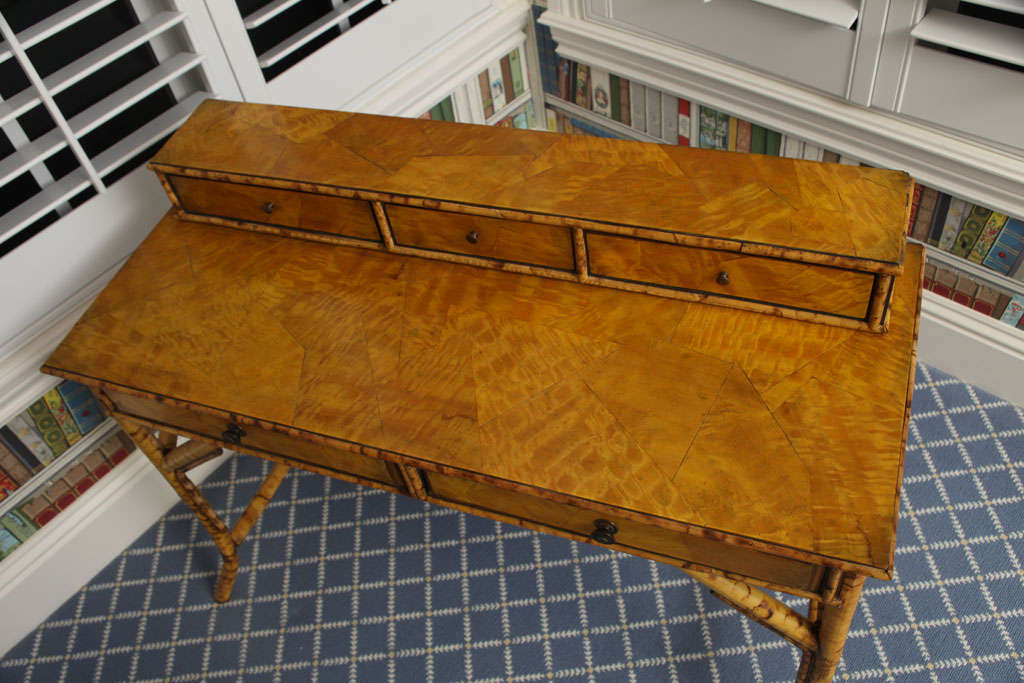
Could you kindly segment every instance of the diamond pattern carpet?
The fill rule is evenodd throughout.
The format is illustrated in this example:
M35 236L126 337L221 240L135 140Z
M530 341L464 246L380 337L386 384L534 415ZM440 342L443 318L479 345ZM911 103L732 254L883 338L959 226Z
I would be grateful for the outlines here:
M0 680L63 681L168 680L323 681L454 681L555 680L642 681L785 681L796 675L797 651L782 639L733 612L682 573L669 566L547 536L393 495L293 470L240 551L241 571L230 603L211 602L218 558L215 548L191 513L179 504L0 661ZM894 582L868 580L836 680L1006 681L1024 679L1024 411L922 364L918 369L901 506ZM270 464L242 456L223 466L203 487L217 510L233 519L240 514ZM785 599L804 610L804 600Z

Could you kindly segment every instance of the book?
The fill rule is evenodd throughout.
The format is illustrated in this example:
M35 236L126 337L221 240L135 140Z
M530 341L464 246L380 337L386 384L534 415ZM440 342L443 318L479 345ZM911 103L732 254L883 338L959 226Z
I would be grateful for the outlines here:
M21 544L18 538L9 530L1 526L0 527L0 559L6 558L9 555Z
M589 109L591 105L591 97L590 88L591 84L589 72L589 66L576 63L575 94L575 103L584 108Z
M63 432L48 407L45 400L40 398L29 406L28 411L38 431L47 445L53 452L55 456L59 456L69 447Z
M727 147L728 151L737 151L738 123L739 120L733 116L729 116L729 130Z
M660 138L662 133L661 110L661 92L648 87L645 92L646 96L646 131L648 135L658 138Z
M923 289L931 291L936 271L936 266L931 263L926 263L923 270L923 280L922 285Z
M105 413L100 403L89 389L83 385L70 381L66 381L57 387L81 433L86 434L104 421Z
M846 165L859 166L861 161L847 155L841 155L839 161L840 164Z
M744 120L737 120L736 152L749 153L751 150L751 144L752 124Z
M32 471L19 459L15 455L6 445L0 442L0 467L19 485L26 483L33 475Z
M933 217L938 197L938 192L934 188L926 187L922 190L922 194L915 223L911 228L910 236L920 241L926 241Z
M44 394L43 398L47 406L64 433L65 438L69 446L72 445L81 439L82 433L73 419L71 413L62 396L55 387Z
M677 144L679 135L678 99L666 93L662 93L661 101L662 109L662 128L661 139L671 144Z
M939 295L947 298L951 298L956 282L957 275L953 272L942 267L937 267L932 287L932 291Z
M611 118L618 122L622 123L622 109L621 82L618 76L611 74L609 76L610 112Z
M781 134L776 131L765 129L765 153L772 156L779 156L781 149Z
M690 117L691 105L689 100L680 98L678 101L678 118L677 116L678 138L677 143L681 146L690 147L690 139L691 121Z
M0 524L18 538L20 542L25 542L39 527L25 514L17 510L12 510L0 518Z
M786 135L782 152L782 156L786 158L799 159L803 159L803 142L794 136L787 136Z
M1007 276L1024 254L1024 221L1008 217L983 261L982 264Z
M986 286L980 285L971 304L972 308L986 315L991 316L999 299L999 292L992 288Z
M986 208L978 206L974 206L966 217L950 251L954 255L966 258L980 234L992 212Z
M443 120L443 115L440 103L428 110L429 118L433 120Z
M58 511L51 501L47 500L42 494L29 500L20 507L20 510L34 522L39 527L43 527L57 515Z
M445 121L454 122L456 119L454 114L452 97L450 96L441 101L441 105L443 120Z
M626 79L620 77L619 80L620 85L619 89L620 93L620 122L627 126L632 126L631 109L631 83Z
M965 275L961 274L957 276L951 298L956 302L969 307L973 301L978 288L978 283Z
M950 251L954 244L963 222L965 218L973 207L963 200L958 198L951 198L938 243L938 248L944 251Z
M515 97L514 86L509 55L504 55L499 61L501 75L506 102L511 102Z
M1016 326L1024 316L1024 294L1014 294L1009 301L1000 317L1000 321Z
M104 476L112 470L114 465L105 457L102 449L97 448L84 456L81 462L89 472L93 476L98 480Z
M839 154L831 150L823 150L822 161L828 163L839 163Z
M559 132L558 121L558 113L551 108L545 107L546 120L547 124L547 129L551 132Z
M115 466L127 458L130 452L134 450L134 445L126 446L122 441L120 437L121 432L108 437L100 444L99 448L110 463Z
M714 139L715 149L724 151L728 149L729 121L729 115L720 111L716 115L716 123Z
M804 143L803 158L807 160L817 161L821 161L823 154L823 148L815 146L808 143Z
M510 52L509 59L514 97L517 97L525 92L525 86L526 80L519 48L517 47Z
M993 211L980 232L975 242L967 256L968 260L978 264L982 263L987 255L989 250L995 242L996 238L1000 233L1008 218L1006 214Z
M991 316L997 319L1001 317L1011 299L1011 295L1000 292L993 311L992 310Z
M934 246L937 246L945 224L952 198L948 194L939 192L931 225L928 230L927 243Z
M590 67L591 99L590 108L594 113L611 118L611 108L610 75L606 70L595 67Z
M480 92L481 102L485 119L491 117L494 113L493 99L491 95L489 75L487 71L483 71L478 76L478 83Z
M642 85L636 82L631 81L629 97L630 101L630 124L632 128L642 131L646 131L646 88Z
M506 103L506 96L500 66L500 62L496 62L488 67L489 88L493 107L495 112L501 109Z
M16 423L19 430L28 426L23 417L19 415L11 420L6 426L0 427L0 441L30 472L35 472L41 469L46 463L40 460L38 454L27 446L17 435L15 428ZM46 446L38 434L34 433L32 435L37 443ZM50 462L53 458L52 451L50 453ZM31 428L27 428L29 432L35 432Z
M0 500L5 499L9 493L15 491L19 486L12 476L0 465Z
M570 79L571 65L569 60L559 57L557 67L557 74L558 98L569 101L571 99L570 92Z
M70 482L73 490L79 495L83 494L87 490L95 483L96 479L82 463L77 463L66 471L63 477Z
M751 134L751 142L750 151L751 153L764 154L766 149L766 131L763 127L756 125L752 125Z
M916 220L917 213L919 206L923 187L920 183L914 182L911 202L911 207L908 218L907 233L911 233Z

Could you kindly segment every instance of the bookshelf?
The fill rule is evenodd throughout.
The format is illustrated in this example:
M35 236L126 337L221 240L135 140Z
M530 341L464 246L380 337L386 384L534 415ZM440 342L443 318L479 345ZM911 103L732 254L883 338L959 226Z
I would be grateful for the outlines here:
M1024 217L1024 146L1014 137L1020 130L994 129L970 119L973 105L953 105L957 119L949 111L930 121L901 107L901 92L917 98L925 84L920 74L895 57L911 49L915 54L936 51L936 46L910 33L929 10L926 3L913 3L914 11L879 12L880 2L864 1L853 29L807 23L808 17L785 16L788 10L749 3L643 3L643 9L614 0L598 3L579 0L551 0L537 24L550 30L557 56L603 69L627 79L746 120L840 155L841 160L906 170L922 184L970 203L1019 218ZM919 350L921 359L1016 403L1024 403L1024 331L927 291L925 299ZM736 38L714 34L714 21L701 21L708 35L696 41L686 41L688 30L678 26L684 14L727 11L734 20L748 24L768 11L773 20L761 26L767 35L755 49L787 51L795 40L804 50L815 32L846 38L852 30L857 46L845 66L843 86L822 86L823 73L790 73L771 59L758 64ZM929 263L952 270L1011 295L1024 295L1024 282L930 246ZM646 139L575 105L547 96L551 107L614 134ZM989 98L1001 94L994 83L1017 82L1024 74L975 60L962 68L993 71L987 83ZM821 68L833 69L835 64L823 58ZM679 11L670 21L666 13Z

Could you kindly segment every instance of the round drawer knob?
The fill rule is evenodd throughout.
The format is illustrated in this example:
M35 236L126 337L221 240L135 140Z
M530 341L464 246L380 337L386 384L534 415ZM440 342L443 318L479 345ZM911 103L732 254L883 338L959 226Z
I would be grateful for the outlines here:
M590 533L589 538L597 543L606 544L611 544L615 542L614 536L618 531L616 524L611 521L603 519L598 519L594 521L595 530Z
M229 443L237 445L241 443L242 438L246 435L246 432L239 426L235 424L231 424L222 432L221 436L223 441Z
M272 214L275 208L275 204L271 201L266 201L261 207L264 212L268 214Z
M726 271L722 271L717 275L716 282L720 285L728 285L730 282L730 277Z
M473 231L467 233L466 238L467 241L472 244L477 244L479 241L479 235L478 231Z

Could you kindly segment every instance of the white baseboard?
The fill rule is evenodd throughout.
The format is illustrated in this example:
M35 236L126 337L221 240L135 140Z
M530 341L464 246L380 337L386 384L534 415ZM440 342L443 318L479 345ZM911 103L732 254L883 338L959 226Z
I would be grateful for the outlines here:
M17 644L170 509L179 499L172 489L141 452L137 451L104 477L0 564L0 657ZM197 483L207 478L226 458L222 456L191 471L189 476Z

